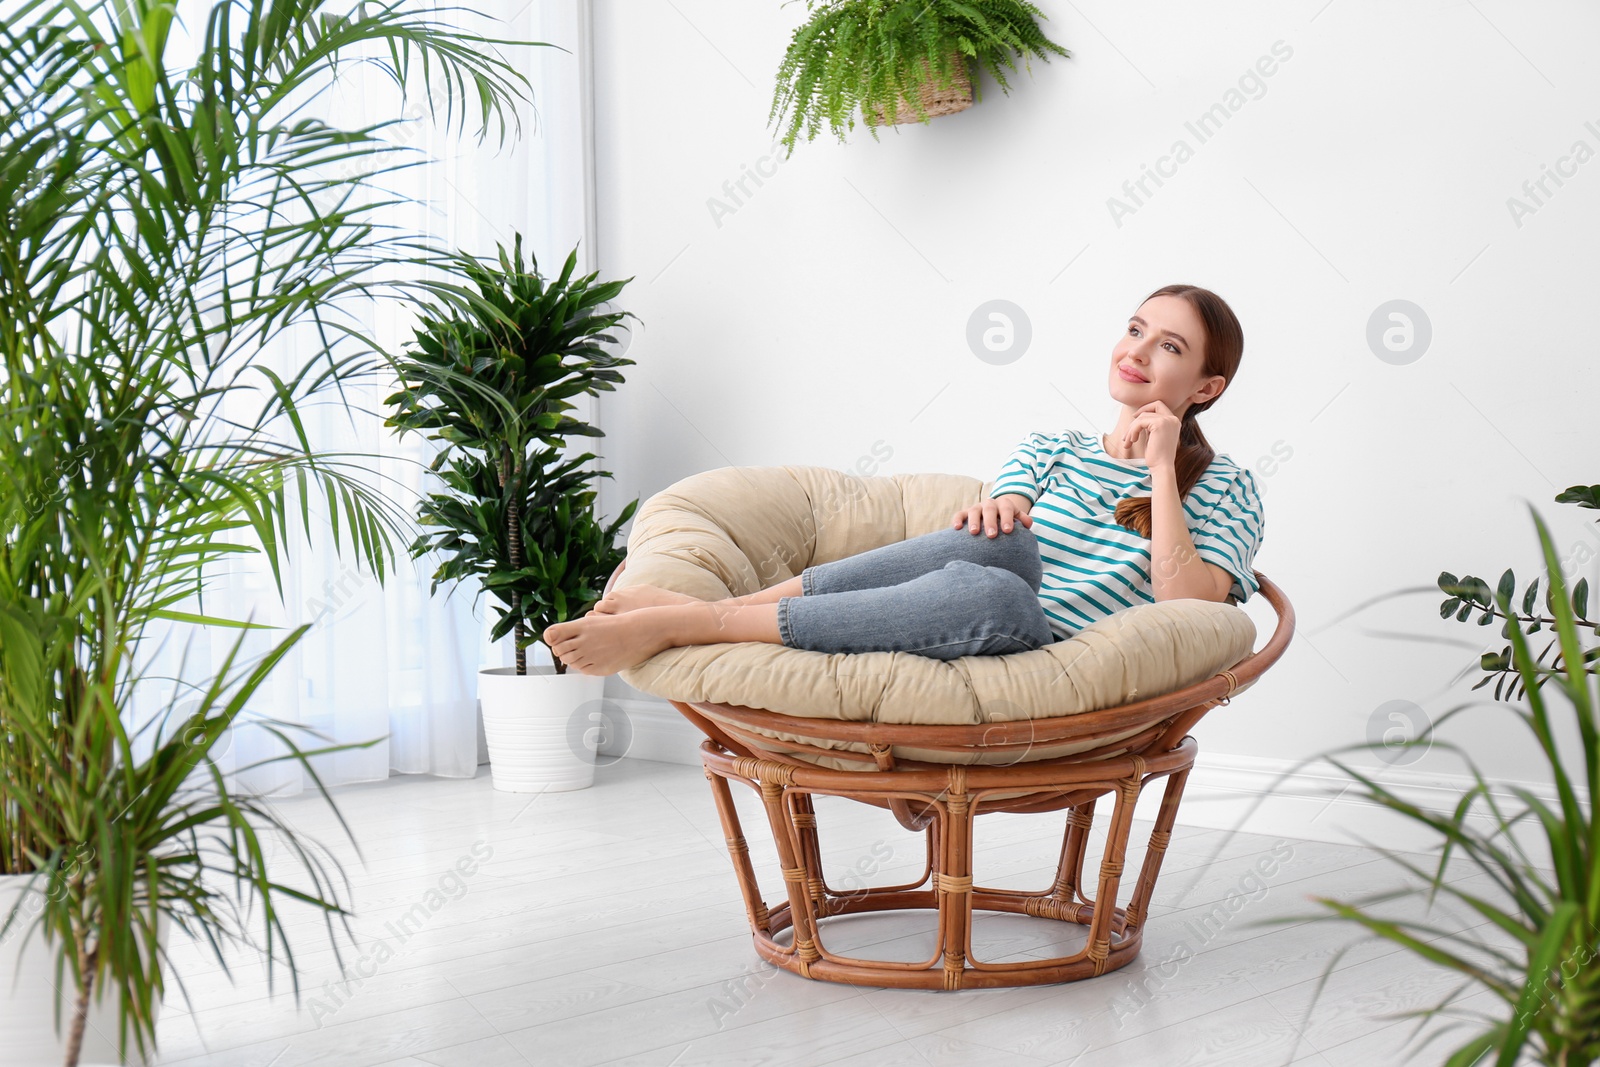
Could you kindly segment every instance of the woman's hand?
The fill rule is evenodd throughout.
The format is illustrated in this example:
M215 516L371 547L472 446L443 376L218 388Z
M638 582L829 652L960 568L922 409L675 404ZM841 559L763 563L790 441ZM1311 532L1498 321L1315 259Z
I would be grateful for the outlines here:
M1142 457L1151 468L1175 466L1176 453L1181 431L1181 421L1163 401L1157 400L1138 408L1120 445L1126 450L1143 435L1144 441Z
M1018 520L1031 529L1032 521L1029 511L1031 507L1026 498L1016 494L1005 494L1000 497L986 500L979 504L956 512L952 519L952 529L967 525L971 534L976 536L981 525L986 531L986 535L992 538L997 536L997 526L1007 532L1012 532L1014 521Z

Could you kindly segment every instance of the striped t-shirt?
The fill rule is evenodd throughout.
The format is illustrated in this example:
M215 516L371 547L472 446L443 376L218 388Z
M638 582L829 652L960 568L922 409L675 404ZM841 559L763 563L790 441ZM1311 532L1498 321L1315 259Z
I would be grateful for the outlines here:
M1118 459L1108 456L1099 435L1071 430L1053 434L1031 432L1004 464L989 497L1013 493L1031 500L1032 530L1040 549L1043 574L1039 597L1053 632L1067 638L1097 620L1138 604L1154 603L1149 541L1134 530L1118 525L1113 518L1117 503L1126 496L1149 496L1153 488L1148 465L1144 459ZM1253 559L1263 537L1263 506L1254 474L1223 455L1217 455L1182 502L1191 538L1199 555L1234 575L1230 596L1241 604L1260 587L1252 574Z

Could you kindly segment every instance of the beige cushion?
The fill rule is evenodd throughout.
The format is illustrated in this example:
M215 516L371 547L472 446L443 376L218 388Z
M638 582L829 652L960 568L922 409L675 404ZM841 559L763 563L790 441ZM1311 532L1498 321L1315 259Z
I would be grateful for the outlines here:
M755 641L672 648L619 674L625 682L647 693L686 703L710 702L769 710L796 717L795 732L772 733L772 751L790 751L782 742L796 739L822 748L866 752L865 744L837 742L804 730L806 719L966 725L1059 716L1114 707L1200 682L1250 655L1256 634L1248 613L1232 605L1189 598L1127 608L1043 649L1000 656L972 656L946 661L900 652L828 654ZM650 584L711 600L752 593L794 577L804 568L940 529L956 511L985 500L995 483L961 475L930 473L861 477L821 466L725 467L684 478L651 497L635 515L628 539L627 564L617 586ZM950 763L1019 763L1016 751L953 755L897 744L896 757ZM1050 758L1132 735L1132 729L1118 736L1031 749L1021 760ZM824 767L863 770L863 763L796 753Z

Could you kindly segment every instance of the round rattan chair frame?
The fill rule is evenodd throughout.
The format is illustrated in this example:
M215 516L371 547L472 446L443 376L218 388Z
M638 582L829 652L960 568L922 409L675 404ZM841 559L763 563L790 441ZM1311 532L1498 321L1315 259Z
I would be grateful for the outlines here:
M1112 708L1060 717L983 724L937 726L822 720L727 704L669 701L707 737L699 748L745 904L756 951L770 963L807 978L867 986L952 990L1060 983L1104 974L1136 959L1155 885L1198 745L1188 732L1211 708L1227 704L1280 658L1295 631L1294 609L1276 583L1253 570L1262 594L1277 613L1277 628L1264 646L1227 670L1173 692ZM917 882L842 891L825 882L814 795L838 796L888 809L905 829L926 833L927 859ZM973 884L974 819L988 812L1043 813L1069 809L1053 884L1037 893L984 887ZM912 962L866 959L831 952L820 938L824 920L836 915L929 908L938 912L937 942L931 958ZM971 932L973 910L1012 913L1086 926L1088 938L1078 951L1057 958L986 962L974 957ZM736 779L759 793L775 843L788 899L771 907L762 897L729 784ZM1147 785L1165 778L1164 793L1130 899L1125 907L1116 907L1137 800ZM752 727L868 745L871 755L784 741L785 748L864 763L863 770L837 770L770 752L773 742ZM1019 760L1004 765L922 762L894 758L893 745L960 754L1016 751ZM1114 797L1102 858L1093 886L1085 884L1085 859L1099 797ZM1022 761L1030 747L1102 737L1119 738L1064 757ZM613 572L607 591L624 569Z

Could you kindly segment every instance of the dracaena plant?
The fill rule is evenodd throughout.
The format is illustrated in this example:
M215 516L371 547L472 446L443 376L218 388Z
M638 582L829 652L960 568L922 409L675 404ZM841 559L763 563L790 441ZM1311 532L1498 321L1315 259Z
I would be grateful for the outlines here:
M157 933L172 926L211 946L226 971L228 949L250 944L297 976L278 908L286 898L312 905L332 924L347 912L335 866L262 803L236 792L210 756L305 629L301 627L247 656L250 621L223 614L204 593L219 563L253 555L269 562L280 594L291 524L310 532L314 508L337 522L336 542L381 578L407 518L370 485L367 457L319 452L300 416L309 403L334 402L385 364L374 343L337 312L349 298L394 300L445 256L418 235L379 221L396 197L374 183L397 159L379 124L344 128L305 115L305 96L326 84L340 58L374 44L394 81L491 120L529 98L525 80L485 36L383 0L339 8L322 0L217 0L195 24L197 53L180 63L168 55L175 14L168 0L21 0L0 11L0 692L0 874L28 877L33 890L0 916L0 936L40 942L56 959L57 1016L68 1066L78 1061L91 1002L115 998L123 1056L153 1050L155 1010L176 974ZM150 635L157 626L239 628L226 662L147 723L134 719L134 695L151 677ZM311 777L316 745L267 713L252 716ZM290 330L302 335L304 357L285 372L267 344ZM286 880L272 854L304 868Z
M1045 17L1037 6L1024 0L806 0L810 17L796 29L779 67L769 120L781 129L781 141L791 155L797 139L814 140L824 123L841 142L854 127L858 111L876 140L877 126L907 103L922 122L929 120L918 89L927 80L944 87L965 77L972 84L974 100L983 99L978 70L986 70L1005 94L1011 90L1006 71L1016 72L1016 58L1049 60L1051 54L1067 57L1071 52L1046 37L1036 21Z
M1494 781L1481 771L1471 747L1447 740L1445 724L1481 701L1458 705L1437 717L1427 729L1398 747L1453 753L1467 768L1466 786L1450 811L1433 811L1408 798L1406 789L1333 754L1325 758L1353 781L1352 793L1419 828L1434 840L1438 860L1420 863L1406 853L1377 849L1412 879L1412 886L1353 901L1316 897L1324 912L1276 920L1295 923L1310 918L1347 922L1459 977L1460 983L1436 1004L1412 1013L1420 1031L1430 1022L1449 1017L1451 1025L1433 1030L1421 1048L1464 1026L1472 1034L1443 1058L1446 1067L1509 1066L1533 1059L1550 1067L1583 1067L1600 1062L1600 824L1593 805L1600 790L1600 700L1593 649L1582 640L1594 627L1581 617L1584 596L1570 589L1544 518L1530 508L1542 549L1549 615L1530 626L1550 625L1559 655L1547 666L1519 622L1510 572L1492 592L1473 581L1440 581L1468 607L1491 606L1511 644L1505 660L1521 684L1516 694L1493 705L1526 732L1543 760L1545 797L1521 784ZM1465 1013L1456 1006L1465 993L1492 993L1493 1012ZM1396 899L1420 900L1425 906L1421 919L1396 916L1389 905ZM1484 878L1484 890L1464 889L1455 862ZM1319 993L1343 951L1333 957L1315 991ZM1527 593L1520 608L1525 616L1534 610ZM1377 742L1339 751L1377 750ZM1451 916L1433 912L1441 898ZM1420 1047L1407 1055L1415 1063Z
M625 554L615 547L617 535L639 505L636 498L608 525L595 517L593 481L612 473L584 469L595 454L562 455L569 438L605 436L599 428L571 416L571 398L611 390L624 379L618 368L636 362L606 350L631 313L608 309L629 280L600 281L597 273L578 275L576 249L569 254L558 277L545 278L531 252L525 264L520 233L511 252L499 247L498 261L459 255L458 271L475 286L470 310L433 308L424 313L411 351L395 365L402 387L386 401L396 410L387 423L402 434L418 430L442 444L431 465L441 484L421 500L417 518L426 531L412 545L413 557L440 554L432 585L475 578L498 601L492 640L513 636L517 674L526 674L526 647L548 626L579 616L602 596L604 583Z

